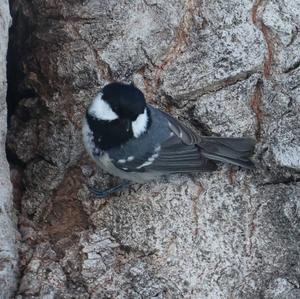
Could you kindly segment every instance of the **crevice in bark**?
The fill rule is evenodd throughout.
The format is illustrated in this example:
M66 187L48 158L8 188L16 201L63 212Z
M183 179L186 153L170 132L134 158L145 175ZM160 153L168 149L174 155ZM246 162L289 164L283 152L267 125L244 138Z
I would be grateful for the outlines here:
M245 71L230 77L228 77L219 81L214 82L203 87L180 95L180 98L178 95L178 99L182 99L187 98L191 101L195 101L196 99L200 97L208 94L215 93L221 90L234 85L240 82L248 80L252 75L259 74L260 72L256 69L252 69L254 70Z
M176 30L175 37L170 46L164 55L160 58L158 62L152 60L144 47L141 47L142 50L149 63L141 69L139 73L143 76L145 84L146 90L146 94L150 97L148 98L154 99L158 97L162 83L161 79L163 71L182 53L183 53L187 46L188 46L190 34L194 23L194 16L197 9L197 5L194 0L186 0L185 5L185 11ZM148 66L151 68L154 74L154 78L150 81L145 76L145 70ZM145 4L149 6L149 5L145 0Z
M21 62L25 51L25 47L26 41L30 35L30 33L33 29L28 20L29 19L24 18L20 12L11 10L11 14L13 18L13 22L10 28L9 33L9 40L7 58L7 84L8 82L7 97L8 123L10 125L10 120L15 111L18 104L21 99L35 97L36 95L35 91L31 88L22 84L23 80L24 82L25 74Z
M190 113L191 120L191 124L195 127L199 129L202 135L206 136L217 135L215 134L214 134L209 126L202 122L198 119L195 119L195 118L192 111Z
M292 36L290 41L287 45L287 47L291 46L294 42L300 30L299 27L295 26L295 28L292 32Z
M166 69L173 61L177 56L178 54L183 52L188 45L190 33L193 25L193 21L194 15L197 9L196 3L194 3L194 0L187 0L185 7L185 13L182 18L178 27L176 30L176 35L175 39L173 43L167 52L162 59L157 71L155 75L155 81L157 82L157 86L161 84L160 80L162 71Z
M260 141L261 137L261 124L263 117L263 113L260 106L261 106L262 92L262 86L263 82L260 80L258 80L255 87L254 93L251 100L250 104L251 108L255 114L256 118L256 133L255 131L257 141Z
M263 72L264 78L268 79L271 73L271 70L273 62L273 58L274 54L273 44L270 31L269 29L258 16L258 10L264 5L265 1L263 0L256 0L252 8L252 10L251 14L253 24L262 32L265 42L267 50L263 66Z
M7 56L7 98L6 96L7 107L8 137L10 133L11 123L12 117L16 115L18 105L21 100L31 98L36 96L35 90L23 84L26 75L21 62L25 52L25 47L26 41L30 35L32 28L27 19L22 15L20 11L15 11L11 8L10 12L13 19L12 25L9 30L9 40ZM21 209L21 198L25 188L22 180L26 166L26 163L20 159L15 151L6 144L6 153L7 159L10 165L11 173L11 178L13 189L14 206L20 213ZM27 110L24 114L16 116L19 118L24 118L28 119L30 115Z
M288 73L293 71L297 69L299 66L300 68L300 60L297 61L288 68L285 70L284 69L284 73Z
M13 190L13 196L14 206L18 218L17 223L17 228L20 233L19 256L19 273L17 289L14 297L18 297L23 276L26 272L30 259L25 258L32 246L31 239L25 239L23 232L24 224L22 218L26 221L26 228L30 222L30 215L25 215L22 208L22 199L26 191L26 186L24 180L26 167L36 159L46 161L51 164L51 161L47 161L44 157L36 155L26 162L19 157L17 152L9 146L9 139L12 132L13 122L17 122L19 127L37 117L40 112L44 113L46 111L41 110L41 105L35 101L38 99L38 94L27 81L28 73L26 67L23 63L25 56L32 50L31 35L34 30L31 19L23 15L22 9L16 8L18 2L10 1L11 14L13 21L9 31L9 40L7 56L7 95L6 99L7 105L7 118L8 128L7 133L6 156L10 166L10 174ZM30 102L31 98L37 104L27 106L22 104ZM36 227L34 227L35 233L37 236ZM24 252L23 246L26 248ZM27 262L24 264L24 259Z
M283 178L279 178L281 177L275 178L277 179L269 182L266 182L266 183L259 185L262 186L277 185L282 184L287 185L294 184L300 182L300 178L297 178L293 176L289 176L291 177Z

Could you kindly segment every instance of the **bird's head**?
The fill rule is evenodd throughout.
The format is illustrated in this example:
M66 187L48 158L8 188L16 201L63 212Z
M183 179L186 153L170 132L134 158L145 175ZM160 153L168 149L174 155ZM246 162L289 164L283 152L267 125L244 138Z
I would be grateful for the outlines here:
M99 147L106 149L120 145L126 142L132 138L138 138L146 132L151 122L151 116L142 92L132 84L126 84L118 82L107 84L96 96L88 108L86 116L90 129L92 130L95 138L95 142L98 143Z
M88 109L89 114L98 120L102 121L111 122L117 120L131 122L131 127L134 137L138 137L145 132L148 122L148 115L146 103L143 93L132 84L126 84L118 82L107 84L93 100Z

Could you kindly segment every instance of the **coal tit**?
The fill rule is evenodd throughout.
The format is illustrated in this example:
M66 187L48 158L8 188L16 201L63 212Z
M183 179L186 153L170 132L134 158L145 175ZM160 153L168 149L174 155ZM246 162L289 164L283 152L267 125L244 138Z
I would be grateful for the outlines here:
M86 150L95 162L103 169L113 175L121 178L125 182L113 188L101 191L91 188L92 192L99 197L103 197L133 182L143 183L161 176L175 173L213 171L217 168L215 161L220 161L248 168L254 168L253 163L250 159L255 143L253 139L245 137L235 138L200 136L168 114L146 103L143 93L132 84L126 84L115 82L107 85L96 96L88 108L83 123L83 139Z

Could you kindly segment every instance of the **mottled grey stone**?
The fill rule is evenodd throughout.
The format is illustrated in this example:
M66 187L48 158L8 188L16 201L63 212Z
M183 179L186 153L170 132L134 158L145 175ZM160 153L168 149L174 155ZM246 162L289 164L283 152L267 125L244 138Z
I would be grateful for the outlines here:
M194 1L137 0L133 1L84 1L20 0L13 5L13 13L18 23L16 33L24 26L29 26L29 35L24 43L21 63L25 76L18 88L33 88L35 95L21 100L13 117L7 145L24 164L24 186L19 223L22 239L20 254L23 271L18 292L22 298L221 298L298 298L300 272L299 243L299 89L300 83L297 41L300 35L292 28L300 28L296 1ZM97 168L84 153L81 138L81 119L94 94L106 83L114 80L134 81L145 93L147 101L169 112L199 132L228 136L252 136L258 141L254 158L257 168L251 171L220 164L217 171L210 174L176 175L130 189L105 199L96 199L87 192L86 184L102 187L118 182ZM30 117L21 119L22 111L27 111Z
M300 22L300 5L299 1L275 0L270 0L265 3L264 8L262 15L262 19L265 25L271 30L273 37L277 42L273 44L277 51L274 51L274 56L276 56L276 64L279 69L284 72L292 68L295 64L299 64L300 60L298 51L300 44L299 28L298 26Z
M172 97L182 99L192 97L216 90L227 85L228 83L237 81L245 78L258 70L263 62L265 46L261 32L251 23L251 10L253 3L252 1L221 1L212 2L206 1L200 8L200 14L203 19L202 26L191 26L189 34L189 43L182 55L178 55L168 66L163 77L163 90Z
M255 137L256 125L255 115L251 107L251 99L255 90L258 78L257 76L253 75L248 79L231 86L222 89L216 92L201 96L197 99L194 112L195 119L204 124L214 133L224 136L250 136Z
M6 59L8 43L8 31L11 20L9 10L8 1L6 0L0 2L0 298L10 298L16 289L17 285L16 275L17 271L17 259L16 236L16 229L12 201L12 189L10 179L9 166L6 158L5 147L7 124L6 93L7 88L6 75Z

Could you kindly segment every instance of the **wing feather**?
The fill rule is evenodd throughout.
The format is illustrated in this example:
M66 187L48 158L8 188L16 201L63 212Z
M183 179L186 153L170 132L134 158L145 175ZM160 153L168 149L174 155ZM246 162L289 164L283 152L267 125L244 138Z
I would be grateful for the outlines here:
M179 138L180 138L183 143L189 145L193 145L197 144L201 141L201 137L194 132L189 128L184 125L170 115L165 112L161 111L160 112L168 119L169 123L169 127L172 132Z
M189 145L183 144L181 139L176 136L177 141L178 143L166 147L162 146L158 156L153 162L153 163L145 167L148 170L174 173L181 172L207 171L216 170L216 164L202 156L199 149L196 145Z
M160 110L153 108L164 117L168 121L168 125L170 132L169 137L160 144L160 148L155 152L149 151L144 155L131 161L121 164L114 162L115 166L126 171L143 172L152 172L150 171L165 173L191 172L206 171L214 171L217 167L213 161L209 160L202 155L198 146L196 144L200 142L201 138L190 129L168 114Z

